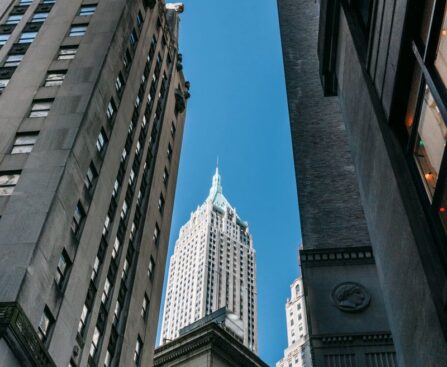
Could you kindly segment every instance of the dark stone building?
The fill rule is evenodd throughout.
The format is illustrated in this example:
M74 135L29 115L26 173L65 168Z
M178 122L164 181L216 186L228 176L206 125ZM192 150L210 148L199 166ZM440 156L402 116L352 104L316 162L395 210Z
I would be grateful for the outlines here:
M184 80L178 45L179 14L183 5L167 5L161 0L8 0L0 2L0 361L0 366L113 366L152 365L171 218L182 139L189 83Z
M154 359L154 366L161 367L233 367L237 366L250 367L269 367L257 355L243 344L243 325L241 320L237 321L237 316L233 314L228 314L224 307L186 327L180 330L180 336L174 340L156 349Z
M446 1L320 0L278 0L289 106L300 206L304 248L301 252L301 262L310 319L311 341L314 353L315 366L447 366L447 293L446 289L447 259L447 155L445 147L447 136L447 57ZM397 355L393 356L388 326L392 334ZM350 348L363 345L364 349Z

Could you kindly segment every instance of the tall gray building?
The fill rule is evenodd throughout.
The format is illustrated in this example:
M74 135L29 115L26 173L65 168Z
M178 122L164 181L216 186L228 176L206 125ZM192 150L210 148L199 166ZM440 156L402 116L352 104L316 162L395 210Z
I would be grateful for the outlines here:
M182 74L181 56L178 52L179 13L183 10L182 4L166 5L163 1L87 0L7 0L0 3L0 323L0 366L113 366L152 365L153 354L168 241L189 86Z
M320 3L310 0L278 0L281 33L292 138L300 211L303 248L300 252L301 267L305 294L309 333L314 367L383 367L393 367L397 364L373 251L356 178L356 171L339 103L335 97L325 97L321 86L317 50Z
M253 241L247 223L242 220L223 194L220 175L217 168L206 201L192 213L188 222L182 227L171 258L162 325L162 344L178 337L181 329L223 307L227 308L242 320L244 334L243 342L250 350L257 351L257 308L256 263Z
M350 355L355 354L356 366L447 366L447 247L447 60L447 9L445 0L422 1L416 0L390 1L369 0L345 1L278 0L295 159L302 217L304 249L301 253L303 276L310 319L311 343L323 349L313 349L317 367L333 359L332 354L340 354L338 366L350 366ZM392 333L397 358L386 358L384 344L389 337L385 315ZM361 356L351 347L360 343L370 349ZM333 324L330 336L325 318L330 316ZM381 354L372 359L374 345Z

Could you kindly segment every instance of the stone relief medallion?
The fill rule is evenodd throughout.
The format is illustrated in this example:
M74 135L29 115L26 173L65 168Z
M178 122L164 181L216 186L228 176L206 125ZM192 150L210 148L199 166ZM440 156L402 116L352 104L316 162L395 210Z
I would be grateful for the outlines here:
M341 310L347 312L355 312L360 311L366 308L370 303L371 297L364 287L358 283L350 282L345 282L338 285L332 290L331 294L331 298L335 306Z

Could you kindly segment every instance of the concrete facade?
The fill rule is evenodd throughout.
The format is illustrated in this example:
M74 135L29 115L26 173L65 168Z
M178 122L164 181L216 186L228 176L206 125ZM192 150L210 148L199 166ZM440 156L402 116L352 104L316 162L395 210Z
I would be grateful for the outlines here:
M0 296L1 346L8 345L23 365L87 366L151 365L157 324L184 123L188 84L183 78L181 56L178 52L178 13L182 8L166 10L163 1L22 1L2 1L0 8L0 39L6 40L0 50L0 120Z
M350 150L351 167L358 186L358 196L363 207L380 283L380 292L397 353L396 362L399 366L436 366L447 365L447 322L445 289L447 269L445 262L446 226L446 202L447 196L445 138L446 122L445 70L443 66L445 26L445 1L374 1L368 2L320 1L320 6L309 1L290 2L279 0L292 129L308 119L308 115L297 117L294 102L300 104L295 83L301 83L297 55L311 55L316 65L310 74L316 83L318 73L322 85L318 93L337 97L319 97L326 102L312 106L316 118L320 116L326 121L327 103L339 106L337 118L344 136L344 147ZM295 32L291 28L292 24L299 27L299 19L307 30L312 29L313 37L297 42L295 47L288 43ZM294 137L296 162L306 160L315 151L307 147L299 152L298 137ZM431 108L437 128L428 133L424 127L431 123L426 117ZM306 285L306 263L310 256L302 256L304 281ZM298 184L301 190L303 185L298 168ZM341 167L333 172L334 176L344 171ZM369 277L375 284L376 270ZM364 271L358 273L358 279L364 280ZM346 324L333 325L338 331ZM312 263L316 263L316 254L312 254ZM346 254L346 259L352 263L352 256ZM307 90L302 90L305 103ZM340 199L346 196L335 193Z
M257 299L256 276L256 260L252 237L249 231L248 224L242 220L223 194L220 174L216 168L209 195L203 204L192 213L188 222L182 227L171 258L162 325L162 343L178 338L180 329L204 317L224 306L242 320L244 335L244 344L253 351L257 352Z
M279 15L286 79L286 83L300 212L303 247L300 253L310 340L314 367L343 366L396 366L396 360L368 230L357 182L354 164L340 106L336 97L325 97L321 84L317 51L320 4L313 1L278 0Z
M312 362L307 321L307 316L302 278L298 277L290 286L291 298L287 300L285 308L286 314L288 347L284 351L284 357L276 363L276 367L312 367Z

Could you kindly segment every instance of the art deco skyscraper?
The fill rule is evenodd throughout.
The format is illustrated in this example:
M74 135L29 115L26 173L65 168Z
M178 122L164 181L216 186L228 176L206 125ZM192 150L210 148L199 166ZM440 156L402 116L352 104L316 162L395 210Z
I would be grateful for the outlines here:
M0 6L0 366L114 366L151 365L159 310L171 217L183 131L188 84L182 74L181 56L178 52L178 29L181 4L165 5L163 0L2 0Z
M244 345L257 352L257 299L255 253L252 239L247 223L243 221L222 193L221 178L217 168L209 195L203 204L192 213L188 222L182 227L171 259L164 312L162 333L163 343L178 337L180 329L222 307L226 307L243 320L244 330Z
M302 278L300 275L290 286L291 294L291 298L287 300L285 308L286 312L288 346L284 352L284 357L276 363L276 367L312 367L311 352L309 340L307 319Z

